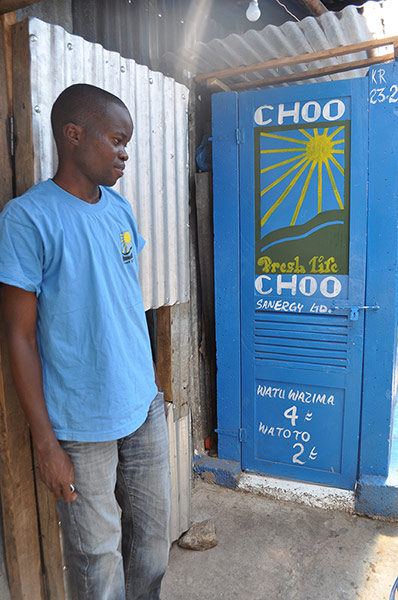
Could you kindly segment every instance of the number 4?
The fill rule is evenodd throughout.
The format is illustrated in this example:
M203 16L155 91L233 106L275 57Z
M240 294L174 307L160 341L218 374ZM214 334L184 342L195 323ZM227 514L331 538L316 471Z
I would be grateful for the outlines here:
M291 420L291 423L293 427L296 425L296 422L298 418L297 411L297 407L295 406L290 407L292 408L287 409L284 413L284 415L286 418Z

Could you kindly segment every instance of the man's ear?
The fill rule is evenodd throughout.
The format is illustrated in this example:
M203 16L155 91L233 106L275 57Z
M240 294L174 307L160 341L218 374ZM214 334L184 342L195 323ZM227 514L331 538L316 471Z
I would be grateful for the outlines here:
M67 142L73 145L78 145L81 139L83 132L83 127L71 122L63 125L63 135Z

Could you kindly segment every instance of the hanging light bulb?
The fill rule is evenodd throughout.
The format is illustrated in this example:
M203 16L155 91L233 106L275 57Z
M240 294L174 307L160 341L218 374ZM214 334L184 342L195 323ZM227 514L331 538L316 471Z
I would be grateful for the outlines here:
M248 20L253 22L258 20L260 18L261 14L260 8L259 8L258 4L258 0L251 0L247 9L246 13L246 17Z

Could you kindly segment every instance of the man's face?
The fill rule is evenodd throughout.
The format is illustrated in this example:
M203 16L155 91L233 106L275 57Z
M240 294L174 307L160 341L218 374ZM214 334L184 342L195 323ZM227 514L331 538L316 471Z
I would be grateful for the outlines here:
M124 108L116 103L111 103L101 118L92 118L89 124L84 127L75 157L76 166L85 177L95 185L113 186L122 175L128 157L126 146L132 137L133 125L129 112Z

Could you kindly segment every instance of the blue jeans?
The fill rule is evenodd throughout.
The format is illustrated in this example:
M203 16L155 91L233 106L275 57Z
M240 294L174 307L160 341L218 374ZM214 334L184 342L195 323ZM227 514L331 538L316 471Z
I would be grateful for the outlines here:
M93 443L64 441L60 442L74 464L77 499L70 504L58 499L57 509L62 525L67 566L69 567L72 597L81 600L159 600L161 582L167 566L169 549L169 534L168 530L170 507L169 474L167 429L163 404L163 394L159 393L151 404L146 421L137 431L119 440Z

